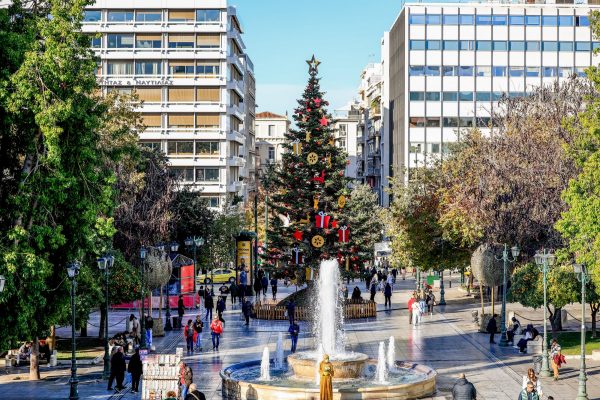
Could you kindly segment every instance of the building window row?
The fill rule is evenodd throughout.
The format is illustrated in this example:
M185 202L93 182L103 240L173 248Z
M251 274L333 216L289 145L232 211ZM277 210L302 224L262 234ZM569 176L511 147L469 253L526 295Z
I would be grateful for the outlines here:
M409 23L415 25L470 25L493 26L504 26L508 25L519 26L553 26L566 27L571 26L586 27L590 26L589 16L543 15L507 15L503 14L497 15L483 14L479 15L469 14L460 15L454 14L411 14L409 18Z
M171 167L169 170L171 176L180 181L184 182L213 183L218 183L220 180L220 168L189 168Z
M443 91L445 92L431 91L422 92L420 91L411 91L409 94L410 101L426 101L430 102L435 101L447 101L451 102L462 101L475 101L482 102L499 101L505 93L509 97L522 97L527 95L527 92L513 91L508 92L498 91L479 91L475 92L471 91Z
M449 154L449 148L447 143L431 142L424 143L422 142L410 142L410 153L416 154L435 153L440 153L440 151L445 154Z
M437 77L441 76L448 77L458 76L467 77L531 77L568 77L574 74L578 76L585 77L585 69L588 67L548 67L502 66L455 66L409 65L409 76L432 76Z
M447 128L473 128L471 127L490 128L493 124L493 119L490 117L476 117L471 116L467 117L409 117L409 128L438 128L442 127Z
M218 113L168 113L165 121L161 113L143 113L142 118L143 124L150 129L161 129L164 127L171 129L183 129L190 130L194 129L211 130L219 130L221 127L221 115Z
M600 48L600 42L578 41L515 41L467 40L410 40L409 46L410 50L429 50L470 51L476 50L481 51L548 51L589 52Z
M203 33L193 34L175 33L165 34L163 39L163 34L159 33L145 33L141 34L121 33L116 33L103 36L95 36L90 39L92 48L103 48L103 43L105 48L112 49L161 49L165 48L174 49L219 49L221 46L221 35L218 33Z
M178 78L199 76L209 78L219 77L221 65L218 61L171 60L170 60L166 62L168 75ZM159 60L141 60L139 61L111 61L107 62L107 75L118 76L128 76L137 75L146 75L155 76L162 75L163 67L163 62Z
M221 10L217 9L178 10L168 10L163 18L163 10L154 9L156 10L109 10L105 12L98 10L85 10L83 20L86 23L97 23L101 22L118 23L156 23L164 20L173 23L187 23L191 22L208 23L219 23L221 20ZM102 18L105 14L105 19Z
M131 94L135 92L140 100L146 103L159 103L163 102L176 103L219 103L221 100L221 89L218 87L178 87L169 87L165 90L161 87L112 87L108 88L108 92L118 92L121 94Z

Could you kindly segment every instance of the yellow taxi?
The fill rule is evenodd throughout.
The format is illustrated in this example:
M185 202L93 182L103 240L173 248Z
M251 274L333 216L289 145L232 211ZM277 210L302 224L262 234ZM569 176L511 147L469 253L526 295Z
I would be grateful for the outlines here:
M232 269L223 268L219 268L212 271L213 272L209 271L205 274L201 274L197 276L197 283L204 284L208 284L213 283L213 278L215 283L232 283L236 281L236 271Z

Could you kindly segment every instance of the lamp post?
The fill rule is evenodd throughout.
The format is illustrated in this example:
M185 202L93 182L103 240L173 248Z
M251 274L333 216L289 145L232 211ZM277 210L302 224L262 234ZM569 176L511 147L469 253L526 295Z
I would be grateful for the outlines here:
M71 292L72 324L72 347L71 368L70 391L69 400L79 400L78 391L77 364L76 357L76 346L75 327L76 319L75 298L76 278L79 273L80 265L77 261L67 264L67 271L68 277L71 281Z
M105 315L104 334L105 338L104 342L104 358L103 379L107 380L110 376L110 365L109 344L108 331L109 297L108 274L110 269L114 264L114 257L111 255L106 255L97 259L97 264L99 269L104 272L105 278Z
M507 284L507 266L509 262L515 262L520 252L520 250L517 246L513 246L510 250L513 258L509 258L508 249L508 245L504 243L504 249L501 258L495 258L499 260L503 260L503 294L502 298L501 321L501 337L499 345L505 347L509 345L507 334L506 325L506 306Z
M555 255L545 250L537 251L535 255L535 263L543 274L544 307L544 329L542 345L542 367L540 373L541 376L547 377L551 376L551 372L549 368L548 342L547 333L547 273L550 267L554 266L555 259Z
M170 304L170 286L169 284L171 276L169 276L169 279L167 283L167 299L166 316L165 314L166 320L165 327L165 331L170 331L173 329L171 321ZM170 249L172 253L176 253L178 251L179 245L177 242L173 241L170 245ZM195 295L194 293L194 297L195 299Z
M141 310L140 333L141 337L140 342L140 349L146 349L146 343L145 320L145 308L144 285L145 265L145 261L147 254L147 249L142 246L139 253L141 268L141 301L142 299L141 306Z
M197 289L196 285L197 275L197 248L204 245L204 239L201 237L192 236L194 237L189 237L185 239L185 244L188 249L192 249L193 251L194 274L193 278L194 296L193 295L194 303L193 305L196 309L196 297ZM214 285L212 273L212 267L211 269L211 292L214 288Z
M586 335L585 316L586 294L586 285L589 280L588 270L584 264L573 264L573 270L581 284L581 310L582 314L581 329L581 339L580 362L579 382L577 400L588 400L586 385L587 378L586 374L585 351Z

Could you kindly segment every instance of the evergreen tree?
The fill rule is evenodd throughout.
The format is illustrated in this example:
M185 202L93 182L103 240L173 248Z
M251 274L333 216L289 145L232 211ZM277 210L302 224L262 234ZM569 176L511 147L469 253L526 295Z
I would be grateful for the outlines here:
M349 226L352 226L352 242L351 251L348 264L349 270L353 272L359 272L361 266L374 259L374 246L381 238L381 232L384 227L382 211L378 202L378 196L369 185L365 184L355 186L351 193L348 211Z
M347 178L343 175L347 162L346 154L335 145L332 126L332 118L325 108L329 103L323 97L317 76L319 63L314 57L307 62L309 66L309 80L301 99L293 117L298 128L286 134L285 152L282 157L282 165L269 176L269 208L280 218L274 218L268 232L267 255L271 264L276 260L295 263L295 252L290 252L296 245L301 252L306 266L317 267L321 259L327 259L340 256L346 253L351 243L339 241L343 231L349 237L348 222L346 214Z

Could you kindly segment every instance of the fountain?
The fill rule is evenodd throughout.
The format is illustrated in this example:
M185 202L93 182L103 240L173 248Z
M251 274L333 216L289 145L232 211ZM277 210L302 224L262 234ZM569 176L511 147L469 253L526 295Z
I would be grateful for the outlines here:
M278 337L276 351L275 368L270 369L269 348L264 348L262 361L254 361L236 364L226 368L220 373L223 381L222 394L223 399L240 400L259 399L263 400L280 399L311 399L319 397L319 374L318 367L323 354L328 354L334 369L334 399L414 399L431 395L435 392L436 372L427 366L395 360L395 347L394 338L390 337L386 355L385 342L379 342L378 359L371 359L365 354L346 351L342 309L343 301L340 297L339 287L341 280L337 261L322 261L320 267L315 308L317 311L313 331L315 342L314 350L292 354L287 357L287 366L283 361L283 350L281 333Z

